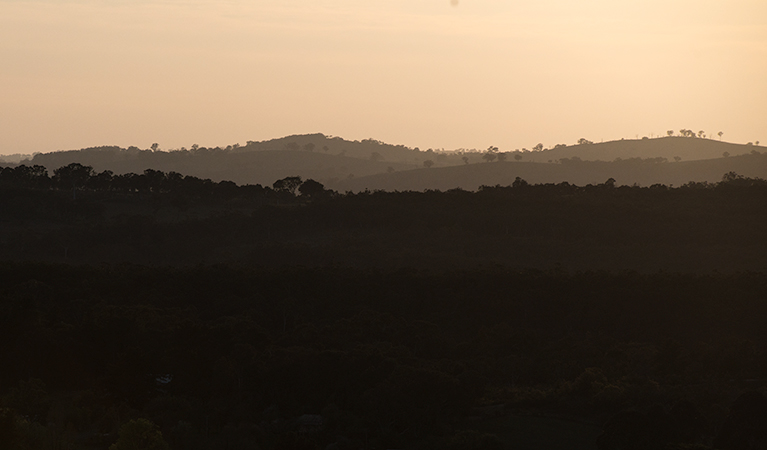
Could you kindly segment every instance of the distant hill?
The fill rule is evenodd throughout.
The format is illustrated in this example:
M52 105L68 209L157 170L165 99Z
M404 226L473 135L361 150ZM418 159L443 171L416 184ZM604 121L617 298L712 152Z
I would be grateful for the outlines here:
M20 163L43 165L50 171L74 162L92 166L97 171L110 170L117 174L138 173L150 168L167 172L173 171L215 181L230 180L240 184L271 185L275 180L290 176L311 178L340 190L454 188L474 189L483 184L508 184L518 175L532 182L569 182L579 184L598 183L612 177L622 184L683 183L689 181L718 181L724 172L735 171L747 176L765 176L762 162L752 165L749 158L739 158L764 147L734 144L701 138L670 137L565 146L540 151L500 152L505 161L485 163L485 151L435 151L388 144L373 139L350 141L321 134L306 134L224 147L157 151L109 146L38 154ZM639 162L650 157L654 162ZM424 162L432 167L424 171Z
M259 151L282 151L287 150L311 152L322 154L345 156L362 159L393 162L419 162L423 161L425 153L416 148L412 149L403 145L392 145L373 139L368 139L360 141L350 141L338 137L326 136L320 133L315 134L295 135L260 142L250 141L244 146L235 147L231 150L236 153Z
M33 156L29 154L21 154L17 153L17 154L4 155L0 155L0 164L7 166L17 164L23 160L28 159Z
M560 147L541 151L524 153L523 161L543 162L554 161L564 158L578 157L583 160L596 161L613 161L619 158L623 159L634 158L665 158L671 161L677 156L683 161L722 158L725 152L732 156L750 153L754 149L754 145L747 145L735 144L702 138L677 137L676 136L651 139L623 140Z
M559 183L564 181L578 185L599 184L613 177L618 185L631 185L635 183L644 186L656 184L679 185L692 181L701 182L719 182L725 173L734 172L747 177L767 178L767 153L755 153L751 154L699 161L664 162L657 160L625 160L617 162L566 160L556 164L529 162L500 162L480 163L449 167L412 170L344 180L329 186L340 191L385 190L408 190L421 191L426 189L445 190L456 188L475 190L484 185L511 185L517 176L530 183Z
M385 173L389 170L406 170L414 168L418 165L381 160L364 159L345 156L298 150L279 150L237 151L221 149L202 149L166 152L112 147L101 147L73 151L55 152L35 155L31 160L24 161L25 164L39 164L52 171L59 167L75 162L92 166L97 171L110 170L117 174L140 173L149 168L167 172L172 171L203 178L209 178L214 181L229 180L241 184L263 184L270 185L276 180L289 176L298 175L325 183L334 183L341 179Z

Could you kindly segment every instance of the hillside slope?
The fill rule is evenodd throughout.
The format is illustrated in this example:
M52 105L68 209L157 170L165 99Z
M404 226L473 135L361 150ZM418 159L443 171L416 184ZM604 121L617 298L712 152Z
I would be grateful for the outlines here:
M39 154L25 164L38 164L44 166L51 172L56 169L74 162L92 166L96 171L111 170L116 174L133 173L140 173L147 169L153 169L168 172L173 171L202 178L209 178L215 181L229 180L241 184L254 184L271 185L275 180L296 175L317 180L324 183L333 183L340 179L386 172L390 167L394 170L404 170L418 167L401 163L378 161L304 151L288 150L269 150L237 153L221 150L182 151L172 152L133 151L116 147L104 147L95 149Z
M504 162L482 163L450 167L413 170L343 180L329 186L340 191L385 190L408 190L421 191L427 189L445 190L457 188L474 191L483 185L511 185L518 176L531 183L559 183L564 181L578 185L597 184L613 177L618 185L638 185L647 186L655 184L680 185L691 181L702 182L719 182L725 173L734 172L747 177L767 178L767 152L718 159L684 162L627 161L615 162L583 161L568 161L556 164L529 162Z
M683 161L721 158L726 151L731 156L746 154L757 148L752 145L742 145L708 139L680 137L662 137L664 138L629 140L622 140L562 147L536 152L524 153L523 160L528 161L543 162L554 161L564 158L578 157L583 160L596 161L613 161L619 158L623 159L634 158L665 158L671 161L677 156Z
M195 148L191 150L155 151L111 146L38 154L21 164L46 166L49 172L74 162L92 166L97 171L110 170L117 174L140 173L146 169L178 172L216 181L230 180L240 184L256 184L269 185L276 180L289 176L312 178L340 190L454 188L476 189L479 185L508 184L518 175L532 182L569 182L578 184L599 183L612 176L621 184L678 184L690 181L718 181L725 172L734 171L747 176L764 176L764 163L757 158L753 162L745 155L758 154L763 147L748 145L740 145L699 138L666 137L655 139L627 140L570 146L532 152L506 153L506 160L487 165L484 152L472 151L447 152L413 149L400 145L390 145L376 140L350 141L321 134L306 134L219 148ZM638 158L653 158L656 162L638 161ZM431 171L422 170L425 163L431 166ZM412 169L421 169L409 174L401 173ZM665 159L669 165L659 164Z

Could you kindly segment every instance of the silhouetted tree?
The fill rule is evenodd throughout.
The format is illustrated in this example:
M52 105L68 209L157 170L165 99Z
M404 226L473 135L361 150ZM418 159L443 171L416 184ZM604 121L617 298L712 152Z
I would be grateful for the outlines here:
M539 143L533 147L532 150L537 151L542 151L543 149L543 144L541 143Z
M529 186L529 183L520 177L516 177L514 182L512 183L512 187L516 188L520 188Z
M298 189L302 196L307 196L311 197L319 195L325 192L324 185L312 179L308 179L302 183Z
M668 129L667 134L669 137L672 136L673 136L674 132L673 130L669 130Z
M483 155L482 158L488 162L492 162L493 161L497 158L498 152L499 151L498 147L492 146L490 146Z
M582 145L593 144L593 142L588 140L584 138L581 138L577 141L578 145Z
M61 188L70 189L71 187L73 194L73 199L76 198L76 190L82 188L94 174L93 168L90 166L85 166L79 163L72 163L54 170L54 180Z
M273 183L273 190L280 192L286 192L295 195L298 188L302 183L302 180L300 176L295 176L291 177L288 177L278 180Z
M21 165L14 168L10 167L0 168L0 181L26 187L35 188L44 188L49 186L51 180L48 176L47 170L44 166L38 165L29 166L25 165Z
M424 167L429 168L430 168L434 165L434 161L432 160L425 160L423 163Z
M158 170L150 169L146 169L143 174L145 187L152 192L160 192L165 184L166 176L164 172Z
M306 151L313 152L313 151L315 148L315 144L310 142L304 145L304 150Z
M721 141L723 134L723 133L724 132L720 131L717 133Z
M469 163L469 158L466 156L464 156L461 158L464 164L468 165Z
M105 170L101 172L90 177L88 183L90 187L96 190L101 191L105 191L111 189L114 176L113 172L109 170Z

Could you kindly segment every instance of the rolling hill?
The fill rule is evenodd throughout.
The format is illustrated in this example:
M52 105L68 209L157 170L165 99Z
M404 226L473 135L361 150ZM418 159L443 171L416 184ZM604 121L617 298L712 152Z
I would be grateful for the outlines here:
M542 183L567 181L576 184L600 183L612 177L619 184L681 184L691 181L719 181L724 173L732 171L751 177L767 177L767 163L759 156L764 147L735 144L700 138L670 137L582 144L535 151L501 152L495 162L487 163L484 151L443 151L412 149L402 145L391 145L372 139L353 141L317 134L307 134L225 147L157 151L109 146L37 154L20 164L45 166L51 172L59 167L75 162L91 166L97 171L110 170L116 174L140 173L147 169L177 172L216 181L229 180L237 183L270 185L276 180L289 176L315 179L334 189L358 191L366 189L409 190L463 188L473 190L482 185L509 184L518 176L530 182ZM432 168L423 169L426 162Z
M725 173L734 172L747 177L767 178L767 153L756 153L708 160L672 162L653 160L625 160L616 162L567 160L559 163L515 162L502 162L480 163L449 167L422 169L374 175L340 181L330 186L341 191L384 190L388 191L423 190L429 189L444 190L459 188L466 190L475 190L484 185L511 185L518 176L530 183L559 183L565 181L576 185L599 184L612 177L618 185L634 185L649 186L655 184L680 185L691 181L700 182L719 182Z

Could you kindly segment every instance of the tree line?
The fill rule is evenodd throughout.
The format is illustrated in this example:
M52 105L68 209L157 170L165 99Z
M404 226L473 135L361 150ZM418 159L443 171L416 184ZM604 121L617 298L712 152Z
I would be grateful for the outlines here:
M76 163L72 163L54 170L53 176L49 176L47 168L41 165L6 167L0 168L0 184L7 187L50 190L72 191L74 198L78 191L111 192L133 194L175 194L196 197L228 197L244 194L253 196L280 195L294 195L317 196L327 192L321 183L310 179L304 180L299 177L289 177L275 181L272 187L257 185L240 185L226 180L217 182L172 171L167 173L159 170L147 169L140 173L115 174L109 170L96 173L91 166Z

